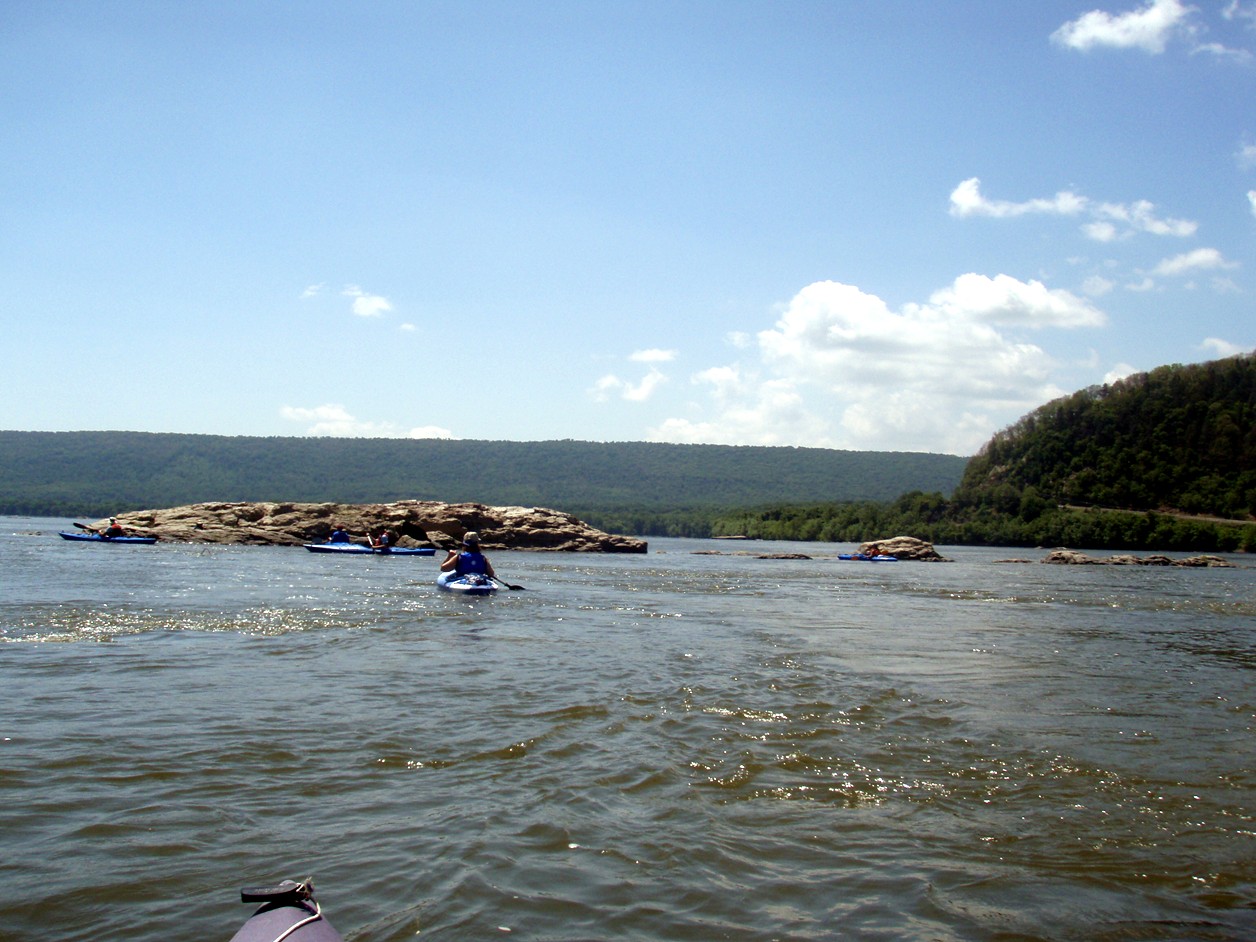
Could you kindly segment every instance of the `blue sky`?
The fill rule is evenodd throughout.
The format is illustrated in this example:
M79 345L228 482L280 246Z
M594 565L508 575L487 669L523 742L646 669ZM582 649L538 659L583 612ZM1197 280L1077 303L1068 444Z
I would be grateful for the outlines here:
M0 319L4 349L0 429L110 429L228 434L771 444L972 454L993 433L1051 398L1157 365L1206 361L1256 347L1256 0L1000 0L824 2L119 2L11 0L0 7Z

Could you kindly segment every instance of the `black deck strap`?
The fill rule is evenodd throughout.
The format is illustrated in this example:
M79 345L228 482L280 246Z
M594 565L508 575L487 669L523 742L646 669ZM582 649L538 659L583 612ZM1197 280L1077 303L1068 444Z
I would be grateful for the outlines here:
M276 885L268 886L244 887L241 891L241 901L245 903L258 903L274 902L283 903L304 901L312 898L313 892L312 882L308 880L299 883L291 880L285 880Z

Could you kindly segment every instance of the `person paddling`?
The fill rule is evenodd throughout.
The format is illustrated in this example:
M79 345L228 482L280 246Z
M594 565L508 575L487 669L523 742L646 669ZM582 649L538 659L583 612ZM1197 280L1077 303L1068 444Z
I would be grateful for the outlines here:
M464 535L461 548L451 548L447 557L440 565L440 571L445 572L455 571L459 576L474 574L483 575L496 579L493 568L487 557L480 550L480 542L478 532L470 531Z
M116 517L111 517L109 525L98 533L103 539L112 539L116 537L120 537L125 535L125 530L117 521Z
M327 542L330 543L347 543L351 542L349 534L340 523L335 523Z

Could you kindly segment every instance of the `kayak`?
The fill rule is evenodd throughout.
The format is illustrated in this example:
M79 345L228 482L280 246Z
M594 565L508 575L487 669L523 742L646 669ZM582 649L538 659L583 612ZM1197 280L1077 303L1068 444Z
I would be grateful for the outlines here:
M441 573L437 580L437 587L443 590L468 595L478 596L494 594L498 589L497 583L485 575L475 574L460 575L453 571Z
M287 942L344 942L343 938L321 912L321 908L314 898L312 883L308 880L302 883L286 880L273 887L246 888L241 890L241 901L248 903L259 902L263 903L232 938L230 942L274 942L281 939Z
M303 544L304 548L313 553L385 555L424 556L434 556L435 548L407 548L397 547L376 549L362 544L350 543L320 543L316 544Z
M838 558L842 560L868 561L877 562L891 562L898 561L897 557L890 555L883 555L869 556L862 554L839 554Z
M106 537L93 533L62 532L58 533L62 539L73 541L79 541L109 543L138 544L150 545L157 542L155 537L130 536Z

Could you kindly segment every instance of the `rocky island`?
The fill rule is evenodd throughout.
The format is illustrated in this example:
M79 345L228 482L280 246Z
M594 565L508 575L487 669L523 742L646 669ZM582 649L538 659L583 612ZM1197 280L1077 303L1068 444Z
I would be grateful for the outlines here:
M367 532L386 527L399 535L398 546L447 548L458 544L467 531L477 531L486 550L542 550L566 552L646 553L647 541L597 530L572 515L548 508L494 507L481 504L406 500L389 503L361 504L270 502L208 502L170 508L119 513L116 518L129 534L155 537L166 541L227 544L292 545L325 541L336 524L348 530L355 541L364 542ZM108 520L91 524L103 530Z

